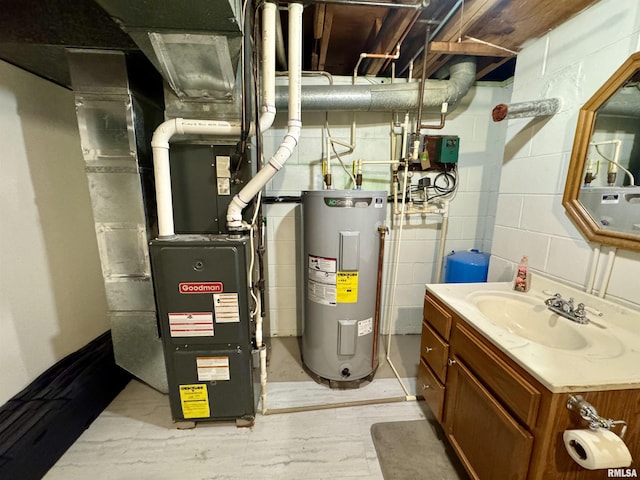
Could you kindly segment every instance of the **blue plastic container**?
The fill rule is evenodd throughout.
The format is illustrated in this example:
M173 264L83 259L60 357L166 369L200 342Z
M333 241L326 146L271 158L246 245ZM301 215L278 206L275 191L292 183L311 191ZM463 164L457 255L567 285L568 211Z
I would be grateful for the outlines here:
M457 252L453 251L446 257L445 270L445 283L462 283L487 282L489 259L490 255L475 249L470 250Z

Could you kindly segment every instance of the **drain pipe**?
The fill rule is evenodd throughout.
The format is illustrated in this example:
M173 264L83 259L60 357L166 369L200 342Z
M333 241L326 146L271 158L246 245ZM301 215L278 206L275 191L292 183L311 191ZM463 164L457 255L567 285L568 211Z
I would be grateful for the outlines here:
M275 98L275 65L276 61L274 52L276 51L276 24L277 6L273 3L266 2L263 7L262 44L262 52L261 56L262 66L262 94L263 104L261 114L259 121L259 133L265 133L272 125L276 115Z
M169 142L174 135L207 135L237 137L242 134L242 125L237 122L175 118L162 123L154 132L151 143L153 158L158 220L159 238L170 238L175 235L173 213L169 155ZM273 79L275 70L275 3L265 3L264 12L263 41L269 47L263 49L263 68L262 73L264 86L263 91L263 106L258 128L263 132L271 126L275 113L275 80ZM250 135L255 135L256 125L251 125Z
M242 220L242 211L256 195L281 168L290 157L297 145L302 125L301 118L301 107L302 19L303 5L292 2L289 6L289 84L288 107L289 113L288 130L279 148L264 167L260 170L232 200L229 205L227 212L227 225L230 230L240 231L248 229L248 225Z

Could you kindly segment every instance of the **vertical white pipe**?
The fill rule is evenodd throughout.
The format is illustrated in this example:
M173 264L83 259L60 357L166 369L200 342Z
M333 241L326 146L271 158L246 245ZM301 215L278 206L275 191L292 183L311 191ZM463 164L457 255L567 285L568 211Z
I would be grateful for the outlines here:
M271 127L276 113L275 102L275 74L276 52L276 22L277 8L274 3L266 2L263 7L262 44L262 75L261 79L262 83L262 113L259 120L259 129L262 134Z
M585 289L586 293L592 294L593 292L597 270L600 255L600 251L601 246L597 244L593 251L591 261L590 270L587 282Z
M386 359L404 391L407 399L412 398L409 391L404 384L390 358L391 338L391 331L395 323L393 320L395 317L393 312L395 305L395 300L397 288L397 282L400 252L404 222L406 202L406 191L408 175L408 167L409 163L406 157L407 145L406 147L407 138L407 134L409 127L409 114L405 114L405 122L404 126L405 132L402 149L405 162L403 185L403 193L400 222L397 240L396 241L396 252L392 285L391 303L388 309L387 324L388 322L387 333Z
M232 200L229 205L227 212L227 225L232 230L240 230L246 227L242 219L242 211L255 196L283 166L297 146L302 124L301 119L301 80L302 48L302 20L303 5L292 2L289 6L289 91L288 107L289 113L288 130L279 148L264 167L260 170Z
M604 298L606 294L611 276L616 255L618 249L612 247L609 252L608 257L607 263L602 282L598 296Z
M443 214L439 247L436 265L436 270L435 283L440 283L444 256L445 254L445 249L446 239L448 227L448 221L449 203L450 202L446 201L443 206Z
M296 147L301 127L301 105L300 101L301 93L302 41L302 16L303 8L301 4L289 4L289 11L289 125L288 132L280 147L268 164L269 168L274 168L273 164L281 162L280 167L284 164L291 154L292 149ZM260 330L259 337L256 330L256 340L259 349L260 361L261 401L263 415L267 413L266 398L267 373L266 360L266 346L262 344L262 317L258 311L258 321ZM265 176L255 183L254 189L261 190L267 182L279 169L278 167L270 176ZM242 194L247 188L249 184L239 193ZM231 211L230 204L227 219ZM267 170L266 166L259 173ZM257 175L250 183L256 179Z

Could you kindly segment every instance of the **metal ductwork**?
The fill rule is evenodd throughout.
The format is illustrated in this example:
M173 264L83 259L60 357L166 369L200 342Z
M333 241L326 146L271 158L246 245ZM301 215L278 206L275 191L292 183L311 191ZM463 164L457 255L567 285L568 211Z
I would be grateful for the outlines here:
M100 5L120 24L163 76L174 92L181 99L196 98L218 102L232 102L236 96L237 84L236 77L241 56L242 40L242 27L240 17L241 5L239 0L189 0L188 5L170 0L96 0Z
M346 110L351 111L404 111L417 109L420 85L418 81L410 83L400 83L369 85L356 85L302 86L302 111ZM426 80L423 101L423 108L440 108L444 102L454 105L464 97L474 83L476 75L476 62L474 57L461 57L453 60L450 64L439 71L437 76L441 78L449 77L449 80ZM276 90L276 109L282 110L287 108L288 93L286 88L280 87Z
M155 235L156 223L150 150L148 146L152 129L162 120L160 77L144 59L136 59L134 68L122 52L98 50L70 50L67 53L71 78L75 96L76 111L102 269L116 363L151 386L163 392L168 390L162 346L159 338L149 260L148 241ZM131 70L135 70L140 76L134 77Z

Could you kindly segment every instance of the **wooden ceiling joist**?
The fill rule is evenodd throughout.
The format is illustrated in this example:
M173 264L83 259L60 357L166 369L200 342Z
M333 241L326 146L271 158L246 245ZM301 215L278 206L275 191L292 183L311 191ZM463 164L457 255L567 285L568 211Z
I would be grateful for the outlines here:
M327 5L324 12L324 20L323 24L322 33L320 40L317 70L324 70L331 33L333 18L333 6Z
M450 54L465 55L484 56L499 57L511 57L515 55L514 53L492 46L473 42L430 42L429 47L429 52L432 53Z
M391 54L395 52L397 46L401 41L416 21L420 15L420 11L396 9L397 10L391 10L385 19L375 46L373 52L366 53L376 53ZM365 72L366 75L377 75L385 64L386 59L374 59L368 66Z

